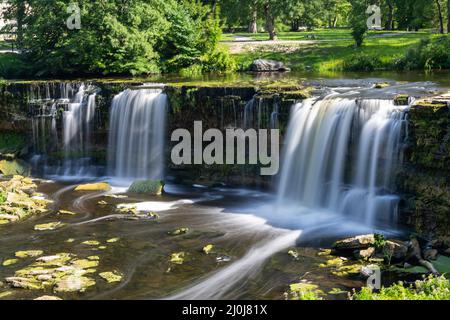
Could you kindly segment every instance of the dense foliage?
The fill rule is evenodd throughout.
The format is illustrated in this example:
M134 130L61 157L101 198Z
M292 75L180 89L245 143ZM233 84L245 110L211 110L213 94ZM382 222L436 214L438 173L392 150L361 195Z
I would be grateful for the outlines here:
M450 0L378 0L372 1L360 0L235 0L216 0L222 7L221 16L224 26L230 31L246 29L250 32L264 31L269 33L271 39L276 37L277 31L284 31L288 30L295 31L305 29L309 30L319 27L333 28L340 27L352 27L355 41L358 46L362 45L367 29L367 20L370 16L366 12L367 6L376 4L381 8L382 20L382 27L386 30L416 30L426 28L431 28L443 33L445 29L450 30Z
M352 297L353 300L450 300L450 282L444 277L435 277L431 276L421 281L416 281L414 285L406 286L402 283L399 283L389 287L383 287L379 292L375 292L371 289L366 287L359 292L354 294Z
M71 0L50 0L46 1L22 0L7 0L11 6L6 13L6 17L17 21L16 29L18 46L24 50L24 59L32 68L35 76L53 76L63 74L143 74L178 70L196 65L207 70L224 71L233 67L231 60L224 52L218 49L218 42L221 32L219 22L211 8L196 0L177 1L173 0L113 0L105 1L77 0L81 12L81 28L72 30L67 27L66 21L70 15L67 10Z
M396 62L397 68L407 70L421 69L425 70L438 69L450 69L450 36L442 36L435 38L422 40L418 46L412 48L406 53L405 57Z

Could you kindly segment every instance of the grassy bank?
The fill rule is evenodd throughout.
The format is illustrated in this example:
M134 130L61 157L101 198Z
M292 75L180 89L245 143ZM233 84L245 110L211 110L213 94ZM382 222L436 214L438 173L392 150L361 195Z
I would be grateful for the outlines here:
M439 35L426 32L370 32L361 48L356 48L349 30L342 29L338 30L320 30L312 32L292 32L280 33L278 43L273 45L264 43L260 44L240 42L240 52L234 52L233 55L237 61L239 70L246 70L253 60L260 58L282 61L295 71L313 70L320 72L340 71L344 70L354 71L392 70L399 69L401 60L407 56L409 51L425 39L437 39ZM223 39L228 40L234 36L247 37L257 41L267 40L266 34L258 34L254 35L242 33L234 35L225 34ZM302 43L303 40L314 40L314 43ZM298 43L284 42L285 41L299 41ZM231 46L236 43L227 43Z

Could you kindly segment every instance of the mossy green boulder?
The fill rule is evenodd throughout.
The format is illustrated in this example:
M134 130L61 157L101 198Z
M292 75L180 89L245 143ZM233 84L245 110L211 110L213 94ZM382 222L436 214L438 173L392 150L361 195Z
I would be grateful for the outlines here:
M25 162L20 160L15 159L13 160L1 160L0 163L0 173L4 175L5 176L24 175L25 176L29 175L30 171L29 167Z
M141 194L160 195L163 193L164 189L164 182L160 180L142 180L140 181L136 181L129 187L128 192L133 193Z

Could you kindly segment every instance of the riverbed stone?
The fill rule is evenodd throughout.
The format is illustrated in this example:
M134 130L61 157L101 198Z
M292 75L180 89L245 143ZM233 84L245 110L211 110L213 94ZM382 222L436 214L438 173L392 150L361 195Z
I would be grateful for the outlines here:
M63 223L59 221L57 222L52 222L44 224L39 224L34 226L34 230L39 231L55 230L56 229L64 226L64 223Z
M111 186L108 183L104 182L98 182L100 183L96 183L86 184L80 185L75 188L75 191L107 191L111 190Z
M156 195L160 195L163 193L165 184L163 181L159 180L143 180L139 181L136 181L129 187L128 192L133 193L141 194Z
M373 234L369 234L367 235L362 235L349 238L337 241L334 243L333 248L338 251L353 251L359 249L359 250L366 249L374 245L375 243L375 235Z
M98 275L101 277L109 283L119 282L122 280L123 276L117 271L113 271L109 272L103 272Z
M213 244L209 244L204 247L203 248L203 252L208 255L214 250L214 246Z
M405 260L408 252L408 246L405 242L398 240L387 240L385 243L383 250L383 253L386 257L391 258L395 260Z
M357 250L355 253L356 258L360 259L367 260L372 257L375 253L376 249L373 247L369 247L369 248L362 250Z
M20 260L16 259L6 259L8 260L4 260L2 264L4 266L10 266L15 264Z
M24 251L19 251L15 252L15 256L19 258L31 258L40 256L45 252L42 250L22 250Z
M189 232L189 228L185 227L181 227L183 228L179 228L175 230L168 232L169 235L173 236L177 236L181 235L186 234Z
M186 253L184 252L175 252L177 253L172 253L170 257L170 261L171 263L180 265L184 263L186 255Z
M45 295L40 297L33 299L39 301L39 300L50 301L55 301L64 300L58 297L54 296L51 296Z

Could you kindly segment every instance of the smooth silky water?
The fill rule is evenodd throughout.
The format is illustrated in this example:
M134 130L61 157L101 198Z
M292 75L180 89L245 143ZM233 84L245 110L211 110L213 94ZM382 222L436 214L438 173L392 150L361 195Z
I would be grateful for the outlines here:
M364 285L360 281L334 276L318 266L327 259L317 255L318 250L301 243L320 243L321 239L368 232L396 232L395 221L397 199L390 180L390 174L401 161L402 142L405 136L407 106L397 107L392 102L373 95L373 90L357 88L337 88L293 106L283 156L284 161L275 192L264 193L258 190L167 185L165 196L154 197L130 195L125 199L104 197L104 193L82 193L73 191L75 184L87 180L83 175L74 175L73 184L42 180L39 189L54 200L54 213L34 218L2 231L0 260L10 257L18 250L41 249L47 254L70 252L82 257L100 255L98 272L118 270L124 274L123 282L110 286L98 278L96 286L85 293L69 295L63 298L86 299L235 299L282 299L290 283L298 282L301 276L319 285L325 293L335 287L345 290ZM164 175L161 159L155 157L164 147L167 98L159 89L124 90L112 102L107 175L96 180L107 180L116 186L111 192L120 194L136 178L158 178ZM77 141L82 153L89 144L93 91L86 93L84 85L67 94L69 103L64 115L64 131L63 142L64 160L71 151L71 141ZM158 221L114 219L115 204L136 204L140 210L157 212L160 216ZM250 101L240 122L242 127L259 126L258 108L260 102ZM67 226L53 231L33 231L34 224L62 220ZM169 254L182 251L189 253L183 265L170 265ZM27 263L21 261L16 265L0 269L0 278L8 277ZM107 247L104 251L80 243L87 240L97 240ZM14 298L33 298L37 294L30 291L15 291ZM187 226L191 231L181 236L169 236L168 232ZM277 105L268 108L271 125L276 126ZM46 128L52 128L52 103L46 103L51 114L45 114ZM206 255L201 249L208 244L215 244L217 254ZM76 216L55 216L58 208L76 212ZM288 248L296 246L299 254L298 262L287 254ZM62 160L59 169L67 179L67 162ZM120 241L110 244L105 241L119 236ZM108 205L98 206L100 200L108 201ZM72 244L65 241L70 238L76 239ZM375 95L386 96L382 90ZM147 160L141 163L138 155ZM415 83L410 89L418 88Z

